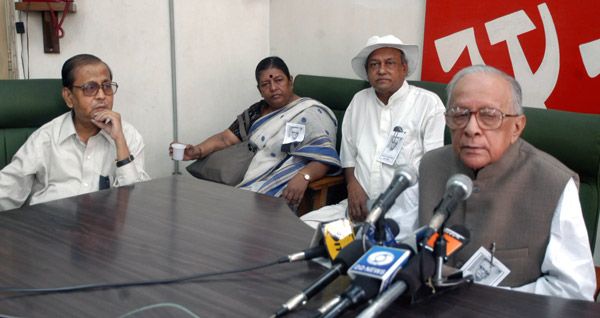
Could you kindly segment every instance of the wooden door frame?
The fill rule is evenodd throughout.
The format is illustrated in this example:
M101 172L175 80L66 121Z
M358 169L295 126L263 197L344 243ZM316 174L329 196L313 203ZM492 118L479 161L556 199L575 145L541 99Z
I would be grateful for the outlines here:
M14 79L19 77L16 41L15 20L14 0L0 0L0 79Z

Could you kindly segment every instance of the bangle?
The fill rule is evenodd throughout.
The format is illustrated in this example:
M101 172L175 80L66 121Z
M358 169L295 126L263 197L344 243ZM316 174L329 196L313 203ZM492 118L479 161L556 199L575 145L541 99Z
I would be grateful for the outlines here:
M127 164L128 164L134 160L134 156L130 154L129 157L122 160L116 161L116 165L117 167L121 167Z

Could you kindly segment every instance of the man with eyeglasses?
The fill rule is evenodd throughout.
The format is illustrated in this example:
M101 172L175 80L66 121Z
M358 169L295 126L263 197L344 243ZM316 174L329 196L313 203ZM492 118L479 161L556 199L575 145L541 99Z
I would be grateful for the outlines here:
M462 173L473 179L473 190L471 196L460 204L445 225L462 224L470 230L470 243L452 256L448 264L459 268L481 253L480 247L495 246L493 254L494 266L503 263L511 271L499 284L520 291L570 298L592 300L595 288L594 267L578 194L578 176L556 159L519 138L527 122L521 106L521 87L515 79L490 66L477 65L466 68L457 73L448 85L448 105L445 116L452 135L452 145L427 152L421 161L419 184L419 222L424 225L428 223L445 191L445 183L453 174Z
M0 211L21 207L26 202L34 204L109 188L126 185L150 179L144 168L144 142L138 131L130 124L121 120L120 114L113 111L113 99L118 87L117 83L112 82L112 73L108 65L94 55L82 54L68 59L62 67L63 97L67 106L72 110L47 123L33 133L15 155L10 163L0 173Z
M353 58L351 63L354 71L360 78L368 81L372 87L360 91L355 94L344 115L340 155L347 185L348 198L335 205L327 206L305 215L301 219L311 226L316 226L318 221L324 222L346 217L358 222L364 221L369 212L367 201L376 199L388 186L393 179L396 170L406 165L416 170L424 152L443 146L444 124L444 105L435 93L411 85L405 80L416 68L418 60L418 46L405 44L393 35L370 37L364 48ZM387 212L387 216L397 221L400 226L400 237L413 231L417 224L417 210L407 211L403 206L396 204ZM409 196L412 191L406 191L400 196Z

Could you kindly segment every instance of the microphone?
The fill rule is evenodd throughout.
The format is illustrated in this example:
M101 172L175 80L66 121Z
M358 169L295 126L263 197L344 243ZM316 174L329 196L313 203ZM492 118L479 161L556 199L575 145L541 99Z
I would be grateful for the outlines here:
M435 273L435 259L432 253L426 250L416 255L410 259L406 267L399 271L394 278L394 282L384 291L365 309L356 317L367 318L375 317L389 307L397 298L408 290L410 295L415 295L425 281Z
M365 236L366 241L360 240L348 241L349 236L354 239L353 228L349 220L345 219L341 219L327 223L322 226L324 235L325 248L331 259L334 265L329 271L324 274L314 283L295 296L289 299L273 317L280 317L297 308L298 306L312 297L339 276L345 274L348 268L353 263L361 256L364 251L374 244L374 241ZM389 218L384 220L386 231L392 240L399 232L399 227L397 223ZM330 243L329 240L334 240L336 236L343 236L334 243ZM306 250L297 254L305 253ZM314 241L319 238L313 238Z
M338 302L332 306L331 304L327 311L322 313L321 318L333 318L338 316L351 306L361 303L366 300L375 297L378 293L380 287L379 282L375 279L362 276L358 276L344 293L337 298ZM322 312L322 308L318 311Z
M322 232L324 235L323 239L323 243L325 244L327 254L331 260L335 260L341 250L353 242L355 238L353 224L347 219L340 219L335 221L327 223L322 226Z
M377 222L377 226L369 226L364 235L369 244L368 246L379 245L387 246L392 247L398 247L398 244L395 239L400 231L398 223L391 219L386 218Z
M411 254L410 250L379 246L373 246L348 270L348 274L355 276L353 283L338 297L339 301L334 304L328 303L318 310L324 314L320 317L336 317L351 306L359 304L374 297L381 291L387 288L395 275L403 266L407 264Z
M425 239L428 240L446 221L457 207L460 202L467 199L471 194L473 185L471 179L467 176L463 174L455 174L447 180L446 190L440 202L434 210L434 214L430 221L426 232Z
M306 260L310 260L319 257L324 257L327 253L327 248L323 245L319 245L314 247L303 250L303 251L290 254L278 260L278 263L289 263Z
M446 253L445 251L446 259L450 256L455 253L463 247L469 242L470 238L470 232L464 225L456 224L444 229L444 233L443 236L446 241ZM426 244L424 248L432 252L434 251L434 244L438 237L438 233L436 231L429 239Z
M406 189L416 183L417 177L415 170L409 166L403 166L395 172L394 176L387 189L376 199L370 212L366 219L366 223L373 225L381 216L385 214L394 203L397 197Z
M433 244L437 236L436 232L428 242L423 251L410 259L406 267L396 274L393 284L386 290L382 293L364 310L356 317L360 318L375 317L386 309L401 295L407 290L411 296L414 296L421 287L424 281L435 274L436 267L435 258L433 254ZM450 256L455 253L468 243L470 238L470 233L465 226L457 224L445 229L444 236L448 242L446 246L446 255Z
M348 219L340 219L321 225L316 231L313 240L312 247L296 253L290 254L282 258L277 262L282 263L295 262L297 261L310 260L315 258L328 256L331 260L335 259L341 249L350 244L354 239L354 230L352 225Z
M390 304L394 302L397 298L405 292L407 288L407 285L404 281L400 280L391 285L388 289L378 296L376 300L359 314L356 318L369 318L376 317L389 307Z
M323 274L314 282L302 291L302 292L291 298L285 303L282 306L272 317L280 317L295 309L304 302L310 299L334 280L341 275L346 273L348 269L363 253L362 243L360 240L356 240L341 250L333 262L333 266Z

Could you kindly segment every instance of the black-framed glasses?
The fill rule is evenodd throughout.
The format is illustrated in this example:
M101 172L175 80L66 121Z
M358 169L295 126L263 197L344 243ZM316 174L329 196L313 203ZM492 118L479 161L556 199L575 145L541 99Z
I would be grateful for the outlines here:
M105 82L101 84L94 82L89 82L79 86L73 85L73 87L81 89L84 95L90 97L96 95L101 87L105 95L113 96L117 91L119 85L115 82Z
M454 106L448 109L445 114L447 126L452 129L460 129L466 127L466 126L470 119L472 114L475 114L475 117L481 129L491 130L499 128L502 124L504 117L517 117L521 114L506 114L496 108L490 107L485 107L475 111L466 108Z

